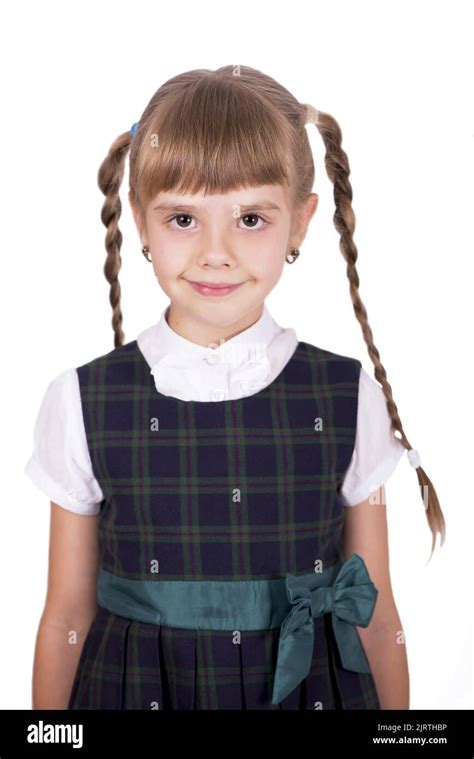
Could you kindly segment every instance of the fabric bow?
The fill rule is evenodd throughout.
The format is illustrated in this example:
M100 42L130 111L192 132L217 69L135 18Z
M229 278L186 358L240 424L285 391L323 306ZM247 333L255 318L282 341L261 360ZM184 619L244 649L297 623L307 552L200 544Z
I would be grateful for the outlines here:
M288 597L292 606L289 613L281 625L277 661L272 698L272 703L277 704L297 687L296 686L307 676L311 668L314 646L314 624L313 619L331 611L332 624L343 668L355 672L370 673L370 669L354 625L367 627L370 622L375 606L378 591L371 581L363 559L354 552L341 566L333 585L321 587L322 574L312 573L301 576L286 574L286 586Z

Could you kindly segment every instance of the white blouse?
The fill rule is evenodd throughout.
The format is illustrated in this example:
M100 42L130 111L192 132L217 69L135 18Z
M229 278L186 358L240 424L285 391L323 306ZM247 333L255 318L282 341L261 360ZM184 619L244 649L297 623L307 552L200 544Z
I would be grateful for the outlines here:
M166 318L169 306L164 309L158 323L141 332L137 338L138 346L150 367L158 392L184 400L203 401L230 400L254 394L271 383L283 369L297 347L298 341L294 329L281 327L273 320L265 303L262 315L253 325L217 346L201 346L176 333L168 324ZM66 509L82 515L97 515L104 496L93 472L83 420L78 375L75 368L69 368L58 375L48 385L41 404L34 429L33 450L24 470L36 486L52 501ZM353 455L341 487L340 495L344 506L353 506L365 500L390 477L406 448L393 433L382 388L361 368L359 384L357 427Z

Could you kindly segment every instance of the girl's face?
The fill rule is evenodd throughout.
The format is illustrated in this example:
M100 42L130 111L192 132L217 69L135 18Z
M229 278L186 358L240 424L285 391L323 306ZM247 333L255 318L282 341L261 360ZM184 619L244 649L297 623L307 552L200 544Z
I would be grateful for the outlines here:
M132 209L142 243L149 246L155 274L161 287L171 301L167 319L170 326L193 341L206 344L220 338L226 339L254 323L262 313L264 300L277 283L291 247L299 247L305 236L308 224L317 207L318 195L311 194L298 213L292 213L282 185L266 185L211 195L178 195L173 192L159 193L146 208L145 229L132 203ZM232 286L230 290L201 289L196 284Z

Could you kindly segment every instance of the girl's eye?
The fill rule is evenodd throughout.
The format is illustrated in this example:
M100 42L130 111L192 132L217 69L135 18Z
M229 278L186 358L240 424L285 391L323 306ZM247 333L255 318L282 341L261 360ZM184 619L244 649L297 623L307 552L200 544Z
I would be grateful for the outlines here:
M176 214L166 222L176 228L176 226L172 223L176 220L177 227L184 230L193 228L189 226L189 221L194 218L188 214L183 213L179 214ZM245 225L247 229L261 229L263 225L257 226L259 218L265 225L266 220L258 214L248 213L240 217L240 219L245 220Z
M183 220L192 219L192 217L191 216L187 214L181 213L182 214L177 214L171 218L168 222L169 223L173 222L176 218L179 228L184 229L189 229L189 225L188 227L185 222L182 226L182 222Z
M259 215L257 214L251 213L247 213L240 218L243 219L250 219L251 223L246 227L254 229L256 228L260 229L262 227L256 227L256 223L252 220L257 220L259 219L265 223L265 219Z

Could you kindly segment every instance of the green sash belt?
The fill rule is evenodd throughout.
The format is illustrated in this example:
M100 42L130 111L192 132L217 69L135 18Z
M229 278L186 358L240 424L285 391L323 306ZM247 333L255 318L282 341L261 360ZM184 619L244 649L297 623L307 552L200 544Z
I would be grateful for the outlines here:
M310 672L314 648L314 618L331 613L332 625L343 668L360 673L370 673L370 669L355 626L368 627L372 616L378 592L371 581L363 559L354 552L346 561L327 568L323 571L300 575L287 574L285 578L243 581L218 581L130 580L99 568L97 592L98 604L117 615L147 623L190 629L223 630L237 631L270 629L280 627L279 643L272 698L272 703L277 704L290 693Z

